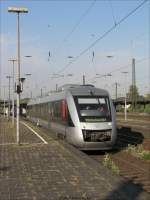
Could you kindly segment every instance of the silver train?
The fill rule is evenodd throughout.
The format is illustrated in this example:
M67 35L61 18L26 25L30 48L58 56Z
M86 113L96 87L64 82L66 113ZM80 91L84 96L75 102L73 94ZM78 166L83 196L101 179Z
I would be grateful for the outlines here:
M57 92L50 95L46 97L33 99L28 103L27 110L27 117L38 124L50 129L54 132L59 136L63 138L69 143L77 147L82 150L104 150L113 148L116 141L117 135L116 127L115 110L111 99L107 91L102 89L98 89L91 85L65 85L60 88Z

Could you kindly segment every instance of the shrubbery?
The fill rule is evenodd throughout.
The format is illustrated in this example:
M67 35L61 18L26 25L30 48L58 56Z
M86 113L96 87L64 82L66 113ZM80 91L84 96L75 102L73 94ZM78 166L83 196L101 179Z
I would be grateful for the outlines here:
M149 113L150 115L150 104L147 104L145 107L144 111L145 113Z
M150 104L147 104L144 108L144 105L137 105L136 109L133 109L131 105L127 110L127 112L131 112L129 113L135 112L142 113L146 113L150 114ZM116 108L116 112L124 112L124 107L122 105L118 105Z
M116 108L116 112L124 112L124 109L122 105L118 105Z

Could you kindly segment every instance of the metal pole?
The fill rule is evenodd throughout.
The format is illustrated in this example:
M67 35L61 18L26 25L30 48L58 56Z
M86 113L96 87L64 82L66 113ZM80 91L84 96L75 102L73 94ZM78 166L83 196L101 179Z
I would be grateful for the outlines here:
M83 75L83 85L85 85L85 75Z
M149 72L148 70L149 75L148 86L149 84L148 89L148 93L150 96L150 60L149 58L148 64L148 68ZM150 44L149 46L149 54L150 52ZM149 8L150 6L150 0L149 2ZM150 11L149 13L149 19L150 17ZM150 97L149 96L149 98L150 98Z
M28 9L23 7L8 7L8 12L17 13L17 61L18 61L16 73L16 81L17 85L16 83L17 89L16 87L17 95L17 125L16 123L17 129L17 134L16 132L17 140L17 144L20 144L19 131L19 122L20 118L19 120L20 110L20 94L21 90L20 77L20 31L19 22L20 24L19 19L19 14L22 13L28 13Z
M126 96L126 92L125 94L125 120L127 120L127 103Z
M2 89L1 80L1 64L0 66L0 100L1 98Z
M17 51L18 60L17 58L18 63L17 68L17 78L16 76L17 80L17 88L21 89L20 88L20 34L19 19L19 12L17 12L17 35L18 49L17 47L18 53ZM20 113L20 91L17 91L17 144L20 144L19 131L19 127L20 115L19 117Z
M115 83L115 97L117 100L118 96L118 89L119 83L115 82L114 85Z
M13 77L12 75L13 83L13 92L12 97L13 95L12 106L12 123L14 127L14 90L15 92L14 87L14 64L15 60L12 60L13 64Z
M4 87L4 118L5 116L5 85Z
M32 100L32 90L30 93L30 97Z
M14 62L18 60L15 59L10 59L7 61L11 61L13 63L13 67L12 78L12 123L14 127L14 94L15 90L14 83Z
M132 106L133 109L136 109L136 105L137 101L136 103L137 99L136 88L136 84L135 69L135 58L132 58L132 92L131 96Z
M129 72L126 72L125 75L125 120L127 120L127 87L126 89L127 85L127 73Z
M148 94L150 94L150 59L149 62L149 85Z
M115 86L115 97L117 100L117 87L118 85L116 81Z
M9 99L8 102L9 100L8 111L8 121L10 117L10 75L8 79L9 79Z
M149 79L148 82L149 82L148 86L149 84L148 89L148 93L150 96L150 58L148 62L149 67L148 71L149 70L148 74L149 72ZM149 46L149 53L150 51L150 44ZM149 3L150 5L150 2ZM150 15L150 14L149 13L149 15ZM149 96L149 98L150 98L150 97Z
M10 115L10 80L11 76L6 76L6 79L7 77L9 82L8 85L8 110L7 117L9 121Z
M127 81L127 76L128 72L122 72L125 76L125 84L124 82L125 86L125 94L124 107L124 115L126 121L127 119L127 87L126 89Z

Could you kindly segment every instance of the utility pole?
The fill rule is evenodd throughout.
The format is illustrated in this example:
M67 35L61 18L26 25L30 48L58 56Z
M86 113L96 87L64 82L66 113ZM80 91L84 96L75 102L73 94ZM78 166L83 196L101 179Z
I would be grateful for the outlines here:
M20 144L20 140L19 133L20 129L18 128L20 128L19 124L20 120L20 96L21 90L20 73L20 17L19 19L20 13L28 13L28 9L27 8L15 7L8 7L8 12L16 13L17 15L17 65L18 63L17 68L17 72L16 76L17 82L16 86L17 86L16 90L17 94L17 130L16 128L17 132L17 144Z
M148 66L149 64L149 81L147 82L149 82L148 86L149 84L148 93L150 96L150 58L148 64L149 62ZM150 46L149 48L149 53L150 51Z
M18 60L14 59L10 59L7 61L11 61L13 64L13 71L12 76L13 82L12 86L13 84L13 87L12 98L13 96L12 101L12 123L14 127L14 110L15 112L14 105L14 97L15 89L14 76L14 62Z
M6 79L7 77L9 82L8 85L8 117L7 115L9 121L10 116L10 82L11 76L6 76Z
M115 83L115 99L119 98L118 97L118 89L119 83L115 82L114 85Z
M58 84L56 84L56 93L58 90Z
M83 85L85 85L85 75L83 75Z
M134 109L136 108L137 100L137 95L136 90L137 92L136 83L135 68L135 58L132 58L132 95L131 93L132 100L131 98L132 102L132 105Z
M41 87L41 98L43 95L43 91Z
M30 97L32 100L32 90L30 93Z
M1 94L2 90L1 79L1 63L0 66L0 101L1 99Z
M4 88L4 109L3 107L4 113L4 118L5 116L5 85Z
M125 76L125 84L124 82L125 86L125 92L124 105L124 115L126 121L127 119L127 87L126 89L127 85L126 87L127 81L127 76L128 72L124 71L126 72L122 72Z

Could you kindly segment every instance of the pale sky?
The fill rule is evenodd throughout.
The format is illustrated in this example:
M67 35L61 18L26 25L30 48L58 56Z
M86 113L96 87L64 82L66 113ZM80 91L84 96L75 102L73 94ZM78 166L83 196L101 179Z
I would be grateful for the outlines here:
M122 19L141 4L145 0L109 0L69 1L59 1L21 0L16 1L10 0L1 0L0 5L0 50L1 86L8 86L8 81L5 76L12 74L12 63L8 62L8 58L17 58L17 19L16 14L7 12L8 6L14 6L18 7L23 6L28 8L29 12L26 14L20 14L21 44L21 77L24 77L27 72L32 74L26 81L24 87L23 97L30 96L31 90L34 97L40 94L41 87L44 93L55 89L56 85L60 86L64 84L73 83L77 83L82 84L82 76L85 75L86 83L93 84L97 87L107 89L113 98L115 94L115 88L114 83L118 82L120 85L118 89L118 93L123 96L125 85L128 89L132 82L132 71L131 60L133 56L136 60L136 81L140 94L147 94L149 89L150 69L150 38L150 0L145 3L131 15L118 25L108 34L97 42L94 42L100 38L109 30ZM113 76L97 78L98 74L103 75L110 74ZM125 78L123 71L129 72L126 78L126 85ZM52 75L57 73L60 73L60 78ZM3 87L1 87L1 95L3 98ZM30 58L26 58L27 55L33 56ZM72 77L67 75L72 73ZM110 59L106 56L112 56ZM8 93L6 89L6 97ZM93 47L89 48L94 43ZM85 53L82 52L87 49ZM67 58L71 56L74 58Z

